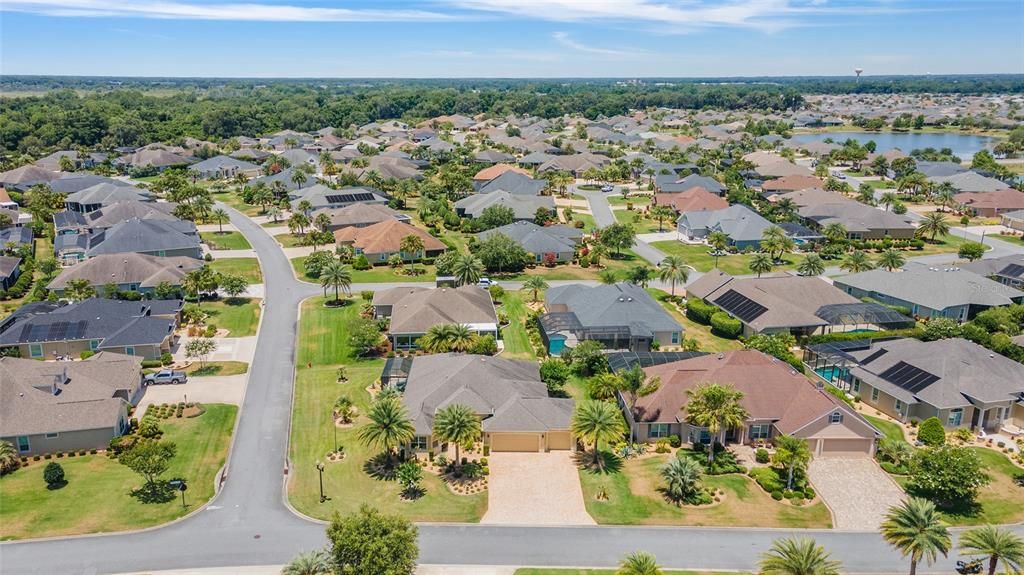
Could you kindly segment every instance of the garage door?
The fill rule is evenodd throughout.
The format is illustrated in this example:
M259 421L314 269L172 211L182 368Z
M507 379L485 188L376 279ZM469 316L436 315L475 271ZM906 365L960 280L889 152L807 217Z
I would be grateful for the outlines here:
M866 457L870 455L870 450L872 443L872 439L821 439L822 443L820 455L826 457Z
M535 452L539 451L540 441L539 435L535 433L507 433L503 434L491 434L491 452Z
M571 438L570 433L566 431L567 432L553 432L548 434L548 450L571 450Z

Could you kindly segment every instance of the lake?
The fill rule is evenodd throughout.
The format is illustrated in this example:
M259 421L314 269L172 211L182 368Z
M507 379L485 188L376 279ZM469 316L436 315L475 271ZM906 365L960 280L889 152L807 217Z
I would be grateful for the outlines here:
M970 160L974 153L985 148L990 148L998 141L994 137L966 134L948 133L881 132L877 133L849 131L851 132L840 132L805 134L795 134L792 139L801 142L819 142L829 138L839 144L848 139L854 139L863 144L872 139L876 143L878 153L894 148L898 148L908 154L914 149L922 149L930 147L937 149L949 148L963 160Z

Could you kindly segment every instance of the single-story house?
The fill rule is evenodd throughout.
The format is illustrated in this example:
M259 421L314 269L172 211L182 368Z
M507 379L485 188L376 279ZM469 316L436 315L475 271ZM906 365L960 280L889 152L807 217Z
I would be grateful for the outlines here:
M964 171L953 175L933 177L928 177L929 181L937 185L944 183L951 183L953 187L962 192L994 192L1006 189L1009 187L1006 183L998 179L987 177L973 171Z
M240 174L248 178L257 177L260 173L260 167L253 163L233 157L224 155L219 155L196 163L188 167L188 171L195 176L202 179L225 179L234 178Z
M46 288L62 297L69 282L76 280L85 280L100 293L107 284L115 283L120 291L153 294L156 287L165 282L174 288L180 289L184 275L205 265L202 260L189 257L162 257L138 253L129 252L125 253L99 255L64 269Z
M20 257L0 256L0 288L7 291L17 280L21 273L21 266L22 260Z
M411 218L407 215L382 204L374 204L354 203L341 208L327 208L318 210L312 214L313 219L322 212L331 219L327 230L331 232L348 227L364 228L374 224L391 220L395 220L408 223Z
M786 274L756 278L735 278L719 270L712 270L686 287L687 294L717 306L742 323L744 336L760 333L789 333L797 337L818 334L859 330L868 331L913 327L914 320L880 304L864 302L835 287L821 278Z
M445 244L428 233L408 223L397 220L387 220L365 227L347 227L334 231L335 241L340 245L352 246L356 254L364 254L372 264L384 264L393 255L400 255L403 259L409 260L436 257L448 249ZM401 239L411 235L417 236L423 241L424 249L418 254L405 253L401 249Z
M944 317L966 322L979 312L989 308L1024 302L1024 292L965 269L950 266L938 267L915 263L907 263L903 270L894 272L878 269L835 278L833 283L836 287L857 298L871 298L884 304L905 307L915 316L925 318Z
M395 349L413 349L418 346L417 340L433 326L456 324L467 326L471 331L481 336L490 335L499 340L497 315L489 292L476 286L463 286L458 288L438 288L423 290L410 290L406 288L395 288L397 297L386 299L383 293L380 300L374 299L375 311L386 314L387 306L383 302L388 301L390 305L390 316L389 337ZM388 293L394 290L384 290Z
M1024 381L1021 364L963 338L952 338L926 342L909 338L850 342L812 346L805 351L805 363L836 386L878 410L903 422L920 421L935 416L948 428L966 427L973 430L998 431L1005 421L1015 417L1014 409L1024 398Z
M479 170L473 177L474 187L478 188L509 171L515 172L528 177L531 175L529 171L519 167L506 163L499 163Z
M158 359L162 354L170 351L182 304L181 300L126 301L92 298L80 302L55 307L41 306L36 310L18 314L0 323L0 348L16 348L22 357L35 359L76 358L83 352L107 351L140 356L146 359Z
M1024 209L1023 209L1001 214L1001 223L1002 225L1017 231L1024 231Z
M1013 212L1019 210L1024 210L1024 193L1010 188L991 192L965 192L954 195L954 201L972 214L981 217L997 217L1006 212Z
M198 230L193 222L182 220L162 220L154 219L142 220L134 218L96 232L85 234L64 234L56 236L54 248L57 259L65 265L70 265L98 255L136 253L165 257L179 256L200 259L202 255Z
M547 386L540 380L538 363L534 362L476 355L447 353L413 358L405 383L402 401L409 413L415 429L415 437L409 447L414 451L434 451L443 449L443 443L433 435L433 422L438 411L452 405L464 405L472 409L481 420L482 442L493 452L526 452L573 451L575 446L570 429L575 404L572 399L548 397Z
M589 340L598 341L605 349L616 350L649 351L653 342L657 342L659 348L679 347L683 338L683 327L656 301L642 288L634 284L624 282L610 285L589 286L581 284L571 284L552 287L545 294L545 314L540 317L541 336L550 355L559 355L565 347L574 348L579 342Z
M785 193L811 188L816 188L820 189L825 185L821 179L811 175L791 175L775 179L764 181L761 185L761 189L762 195L767 196L778 194Z
M679 193L658 193L653 196L653 205L664 205L672 207L677 213L722 210L729 207L729 203L719 195L698 186Z
M371 302L374 309L374 316L376 319L391 317L395 304L408 295L428 290L432 288L417 286L402 286L398 287L375 291Z
M10 442L22 456L89 449L106 449L112 439L126 432L129 424L128 410L140 399L142 392L141 358L101 351L83 362L44 362L11 357L0 357L0 439Z
M546 254L553 254L556 262L571 262L575 254L576 245L582 240L582 232L578 229L563 225L539 226L529 221L518 221L510 224L482 232L476 235L478 239L484 240L496 234L506 235L529 253L534 255L537 263L543 262Z
M313 211L321 209L340 208L357 203L372 204L387 204L389 200L384 194L372 188L356 187L337 189L330 188L322 184L315 184L310 186L289 191L289 199L293 210L297 211L300 203L305 200L310 203Z
M151 192L134 187L104 183L101 183L67 195L64 201L67 210L83 213L88 213L117 202L131 201L144 202L151 202L155 199Z
M781 178L791 176L813 176L813 171L807 167L795 164L781 158L777 161L758 166L754 170L760 177L765 179L774 178Z
M125 168L144 169L150 169L161 171L171 167L184 166L193 162L193 158L178 152L167 149L158 144L138 149L136 152L114 159L114 163Z
M832 223L840 223L845 227L849 239L883 239L887 237L894 239L911 239L915 237L916 227L908 216L903 216L877 209L845 197L840 194L816 188L810 188L773 196L773 200L790 199L798 206L798 211L801 221L813 229L820 230Z
M454 206L457 216L471 218L479 218L487 208L498 206L502 206L512 209L515 221L534 220L538 209L543 208L553 212L555 208L554 199L550 196L522 195L515 195L507 191L502 190L490 193L481 193L468 196L455 202Z
M54 213L53 217L55 230L57 235L95 232L133 219L175 221L180 220L172 214L178 204L169 202L154 202L131 200L122 200L103 206L96 210L85 213L68 210Z
M488 194L502 191L517 196L540 196L548 184L547 181L534 179L528 175L512 170L506 170L506 171L480 186L478 190L478 194Z
M685 192L693 188L701 188L711 193L722 195L725 191L725 186L713 178L696 174L691 174L681 178L675 173L661 174L655 176L655 186L658 193L665 194L678 193Z
M473 160L478 163L492 165L507 162L514 161L515 157L510 154L496 150L483 150L473 155Z
M963 269L989 278L1002 284L1024 291L1024 254L1012 254L998 258L983 259L960 265Z
M33 234L32 227L25 227L10 227L0 229L0 246L7 247L5 246L12 245L16 248L24 245L33 246Z
M742 204L734 204L725 209L683 212L677 220L677 231L691 241L704 239L713 232L720 231L729 238L729 245L741 250L748 248L758 249L765 230L774 225L759 214Z
M50 170L31 164L27 164L0 173L0 186L21 189L26 189L37 184L48 183L61 178L64 174L60 172Z
M715 442L749 444L785 435L806 439L815 456L868 457L874 453L875 443L881 434L852 408L809 380L786 363L756 350L734 350L716 354L710 354L643 368L648 378L660 378L660 386L652 394L638 398L632 410L621 393L619 399L628 423L640 441L654 441L674 435L691 444ZM689 401L688 392L707 382L730 386L744 394L740 402L749 414L743 426L724 430L721 437L712 437L707 429L687 422L686 407Z
M601 169L611 161L609 157L587 152L583 152L572 155L564 155L552 156L549 160L542 164L537 169L538 173L543 173L551 171L562 172L568 172L574 177L579 177L590 168Z

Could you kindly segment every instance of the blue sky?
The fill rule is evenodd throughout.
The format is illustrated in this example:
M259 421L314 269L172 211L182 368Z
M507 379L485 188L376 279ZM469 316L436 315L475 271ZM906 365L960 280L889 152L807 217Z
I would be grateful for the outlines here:
M848 75L858 66L870 74L1024 73L1024 0L613 0L282 0L0 0L0 74L262 77L596 77L787 75Z

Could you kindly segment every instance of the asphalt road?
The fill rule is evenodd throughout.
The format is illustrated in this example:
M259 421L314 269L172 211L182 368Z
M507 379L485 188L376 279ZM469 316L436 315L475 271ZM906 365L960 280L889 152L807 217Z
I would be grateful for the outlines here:
M230 209L231 220L247 238L259 256L266 283L266 302L262 325L223 489L208 508L176 523L139 532L0 544L0 573L7 575L63 573L88 575L210 567L283 564L300 551L321 547L326 541L322 524L293 515L284 502L284 484L299 302L320 292L320 287L295 280L290 265L273 239L249 219ZM750 570L773 539L795 533L791 531L741 528L599 527L522 527L432 524L419 526L422 564L577 566L614 566L625 553L638 550L653 551L665 567ZM849 572L876 573L905 572L906 564L876 534L816 531L811 534L845 564ZM921 573L951 573L952 557Z

